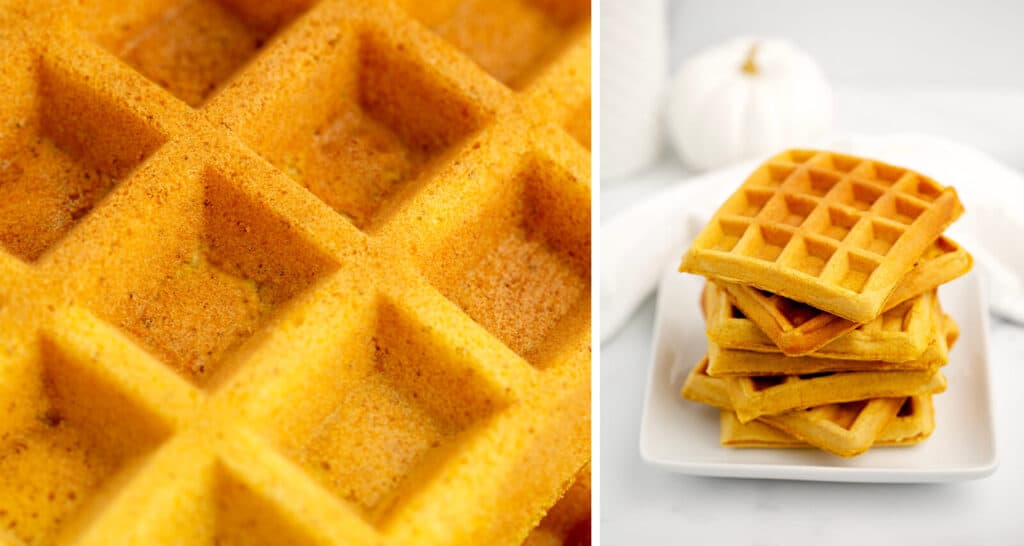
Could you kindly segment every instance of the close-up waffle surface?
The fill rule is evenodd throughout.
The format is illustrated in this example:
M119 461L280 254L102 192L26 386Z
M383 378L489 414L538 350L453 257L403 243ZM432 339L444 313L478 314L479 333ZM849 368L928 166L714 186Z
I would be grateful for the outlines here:
M715 214L685 255L679 270L757 287L861 324L877 317L893 291L925 251L964 210L954 190L918 173L880 162L826 151L790 150L773 157L756 169Z
M721 281L715 282L728 293L730 299L744 316L754 322L775 347L790 356L799 356L817 351L858 326L853 322L790 299L745 285ZM934 289L967 273L974 263L971 255L959 245L943 235L928 248L911 271L902 279L888 299L883 309L884 314L908 300ZM766 347L769 343L762 340L759 344Z
M349 0L64 2L0 3L0 98L0 407L0 545L71 544L581 544L590 541L590 48L589 3L531 0L406 3Z

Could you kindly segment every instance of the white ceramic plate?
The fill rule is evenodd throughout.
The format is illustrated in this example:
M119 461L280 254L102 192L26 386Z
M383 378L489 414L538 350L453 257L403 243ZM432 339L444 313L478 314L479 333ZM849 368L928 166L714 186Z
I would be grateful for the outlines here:
M659 287L653 347L640 434L640 451L646 462L674 472L712 476L827 481L888 482L938 482L981 478L992 473L997 465L988 368L988 315L980 278L975 272L940 288L941 305L959 323L961 335L943 372L948 378L948 391L935 397L936 429L930 438L913 447L875 447L859 457L845 459L814 449L727 448L720 445L718 409L680 398L679 392L687 374L706 352L705 328L698 304L704 278L677 273L674 266L665 272Z

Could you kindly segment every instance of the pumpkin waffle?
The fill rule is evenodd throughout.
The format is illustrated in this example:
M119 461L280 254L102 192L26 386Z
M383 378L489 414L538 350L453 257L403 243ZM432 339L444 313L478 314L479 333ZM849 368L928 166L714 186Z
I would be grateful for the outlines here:
M589 4L522 1L518 12L487 2L449 2L427 17L390 2L362 0L172 0L141 2L33 0L0 5L0 282L0 543L22 546L49 544L521 544L529 535L572 543L589 520L590 387L590 299ZM487 23L544 27L521 40L531 55L502 46L484 56L452 35L476 24L460 10L463 3L478 13L499 10Z
M948 362L948 339L955 338L958 334L958 328L954 321L940 312L938 320L934 320L932 326L931 342L917 360L902 362L890 362L882 360L860 360L825 358L811 356L791 357L778 353L725 349L709 340L708 354L711 363L709 369L711 374L717 376L756 376L799 375L832 372L911 371L935 370Z
M858 327L858 324L787 298L765 292L749 286L721 281L714 282L726 291L731 301L745 317L754 322L775 347L790 356L800 356L816 352ZM911 271L905 276L886 302L883 311L883 315L905 302L965 274L971 269L973 260L969 253L952 240L943 236L931 245ZM756 349L769 346L763 339L749 347L730 347ZM716 336L709 328L709 333L718 343L727 344L721 335Z
M888 446L904 446L916 444L928 438L934 430L934 409L931 395L922 395L907 398L897 415L884 427L874 441L871 447ZM721 410L720 415L721 444L732 447L802 448L813 447L809 444L767 424L757 420L742 424L733 411Z
M934 325L942 320L936 292L932 290L905 302L885 312L876 319L842 335L827 345L803 356L824 358L862 360L882 360L890 362L899 362L919 359L932 340L935 330ZM735 305L725 290L710 280L705 287L703 299L709 310L706 314L708 338L723 348L774 353L782 352L764 332Z
M759 421L767 424L813 446L840 456L849 457L858 455L870 448L874 440L899 412L907 398L877 398L840 404L833 404L783 413L778 415L766 415L759 417ZM703 403L728 411L733 410L725 381L708 375L708 359L706 357L690 371L681 393L684 398Z
M715 214L685 255L679 270L755 287L795 300L860 324L876 318L900 281L947 226L964 211L954 190L916 172L875 161L825 151L791 150L779 154L761 165Z
M738 377L724 378L737 419L744 423L751 421L763 415L770 415L830 404L851 402L876 398L897 398L928 394L938 394L945 391L947 383L945 376L939 371L917 371L901 372L890 372L826 373L797 376Z

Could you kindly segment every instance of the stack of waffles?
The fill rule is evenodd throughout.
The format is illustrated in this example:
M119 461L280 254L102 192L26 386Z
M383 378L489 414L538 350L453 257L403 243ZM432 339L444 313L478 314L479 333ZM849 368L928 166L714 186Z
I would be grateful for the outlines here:
M361 545L580 544L588 542L590 521L590 1L452 0L433 2L362 0L0 0L0 420L0 545L258 544Z
M707 325L708 353L687 377L682 396L720 408L722 445L742 447L791 447L811 445L843 457L859 455L874 445L910 445L928 438L934 427L932 396L946 390L946 379L940 370L958 333L957 324L942 311L936 287L966 273L972 266L971 255L941 232L964 211L954 190L912 171L870 160L824 151L790 150L763 163L720 208L686 253L680 270L708 277L701 303Z

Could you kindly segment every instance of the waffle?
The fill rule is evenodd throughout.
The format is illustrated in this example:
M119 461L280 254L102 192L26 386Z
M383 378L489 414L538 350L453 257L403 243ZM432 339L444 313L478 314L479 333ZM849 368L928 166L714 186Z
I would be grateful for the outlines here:
M818 310L793 300L765 292L749 286L721 281L715 282L728 293L730 299L745 317L753 321L771 342L776 347L789 356L800 356L816 352L857 327L857 323ZM966 273L972 266L972 258L962 247L946 237L941 237L931 245L911 271L902 279L887 301L883 309L883 315L904 302L929 291ZM726 343L720 336L714 339L720 343ZM768 346L762 339L757 345Z
M905 398L878 398L841 404L833 404L775 415L760 416L759 421L767 424L811 445L840 456L851 457L862 453L871 447L874 440L898 413L904 404ZM708 360L706 356L689 374L681 392L684 398L703 403L725 410L733 411L726 381L708 375Z
M591 499L591 471L589 465L582 470L573 484L566 492L562 498L547 514L541 522L529 535L522 546L582 546L591 544L591 519L590 515Z
M878 398L900 398L945 392L947 382L945 376L939 371L922 371L898 372L828 373L799 376L729 377L725 380L732 407L740 422L746 423L764 415L770 415L819 406Z
M803 356L821 358L861 360L883 360L889 362L903 362L919 359L932 340L935 332L934 324L941 323L941 311L936 293L932 290L899 305L885 312L876 319L842 335L827 345ZM726 291L712 281L705 286L704 302L707 307L707 331L709 339L723 348L776 353L782 352L753 320L749 320Z
M925 395L907 397L900 410L879 433L871 447L910 446L921 443L930 436L935 429L935 409L932 404L932 395ZM720 412L722 446L733 448L811 448L811 445L766 423L755 421L740 423L735 414L727 411Z
M813 374L831 372L914 371L932 371L948 363L949 340L958 337L958 327L951 318L940 314L940 320L933 320L932 327L931 342L917 360L902 362L891 362L875 360L858 360L814 357L815 356L791 357L778 353L725 349L708 340L708 355L710 360L709 371L713 376L768 376Z
M679 270L756 287L795 300L860 324L876 318L898 284L924 252L963 211L955 191L912 171L874 161L828 152L792 150L779 154L759 167L715 214L684 257Z
M484 62L474 44L450 38L477 23L463 9L486 14L491 2L436 3L428 15L387 2L347 0L255 2L202 0L126 3L105 0L69 3L38 1L0 4L0 48L5 62L0 87L0 391L0 541L13 544L519 544L530 535L573 541L588 518L590 431L590 302L589 3L515 2L522 13L489 18L487 33L506 23L544 26L529 54L501 46ZM503 66L502 51L517 57Z
M896 417L890 420L874 440L872 447L885 446L903 446L916 444L928 438L933 431L935 425L932 398L929 394L907 398ZM722 410L720 414L721 440L722 445L738 447L800 448L813 446L765 423L756 420L746 423L741 423L734 412Z

